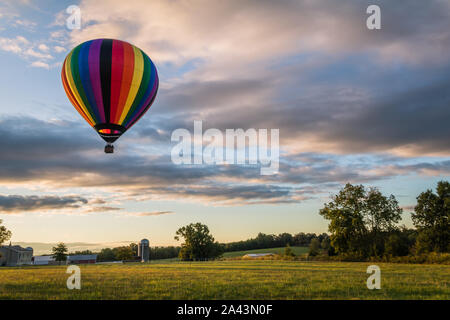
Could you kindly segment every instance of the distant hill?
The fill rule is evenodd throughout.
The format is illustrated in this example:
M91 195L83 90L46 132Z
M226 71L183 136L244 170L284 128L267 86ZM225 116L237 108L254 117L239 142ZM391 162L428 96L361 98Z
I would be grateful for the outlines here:
M94 243L75 242L71 243L64 243L67 245L69 252L88 250L95 251L99 251L103 248L112 248L127 245L131 243L135 243L138 241L122 241L118 242ZM53 248L57 243L51 243L29 242L13 242L12 245L19 245L23 247L32 247L34 251L34 255L50 254Z

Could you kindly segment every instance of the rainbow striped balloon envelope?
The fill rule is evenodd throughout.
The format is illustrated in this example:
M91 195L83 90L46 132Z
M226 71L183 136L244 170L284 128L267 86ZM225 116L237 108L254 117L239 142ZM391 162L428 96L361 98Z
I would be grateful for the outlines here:
M62 80L65 91L70 101L81 115L109 145L115 141L141 118L154 102L159 84L158 74L155 65L147 55L140 49L124 41L108 39L97 39L82 43L73 49L65 59L62 70Z

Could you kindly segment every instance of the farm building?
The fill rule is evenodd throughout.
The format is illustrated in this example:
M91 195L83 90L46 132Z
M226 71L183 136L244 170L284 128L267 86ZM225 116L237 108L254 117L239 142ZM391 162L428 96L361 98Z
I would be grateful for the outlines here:
M259 253L255 254L248 254L244 255L244 257L253 258L255 258L267 256L272 256L275 254L271 253Z
M33 249L30 247L24 248L20 246L15 245L13 246L10 242L9 246L0 246L0 266L10 266L31 265L32 263Z
M36 265L47 265L54 264L55 262L55 258L52 257L54 256L34 256L33 259L33 264Z
M95 254L91 254L93 255L69 255L67 258L67 263L70 264L95 264L97 260L97 255Z
M139 244L138 247L138 255L140 258L142 263L143 262L148 262L150 258L150 244L149 240L145 239L142 239Z

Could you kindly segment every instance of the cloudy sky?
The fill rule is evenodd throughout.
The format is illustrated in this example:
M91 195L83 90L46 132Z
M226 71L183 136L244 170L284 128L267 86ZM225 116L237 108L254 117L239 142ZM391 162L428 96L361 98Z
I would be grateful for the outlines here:
M450 1L304 0L230 0L224 1L194 0L118 0L72 1L40 0L16 1L0 0L0 218L13 233L13 241L44 242L107 242L134 241L147 236L154 245L174 244L173 235L181 225L198 221L208 224L216 239L223 242L245 239L259 232L271 233L326 232L328 223L317 214L324 202L347 182L379 187L385 194L394 194L405 209L402 223L411 226L410 211L418 194L450 175ZM104 143L74 109L65 95L60 78L61 63L70 50L79 43L96 38L114 38L127 41L143 49L153 60L159 70L160 88L156 101L146 115L116 143L116 154L103 154ZM261 176L258 166L176 165L171 162L171 133L178 128L193 130L194 120L202 120L204 129L280 129L280 169L277 175ZM381 6L382 30L368 30L366 9L371 3ZM68 30L66 8L71 5L80 6L82 22L80 30Z

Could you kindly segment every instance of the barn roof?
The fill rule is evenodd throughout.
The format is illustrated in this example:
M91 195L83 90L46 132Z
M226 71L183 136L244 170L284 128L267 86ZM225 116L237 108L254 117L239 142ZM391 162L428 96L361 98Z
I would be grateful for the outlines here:
M66 258L69 260L95 260L97 259L97 255L95 254L91 255L70 255Z
M247 254L244 256L251 257L255 257L270 256L275 254L272 253L260 253L256 254Z
M18 245L14 245L10 246L0 246L0 248L8 249L18 252L31 251L34 249L30 248L24 248Z
M52 256L34 256L34 261L37 262L46 262L53 261L56 259Z

